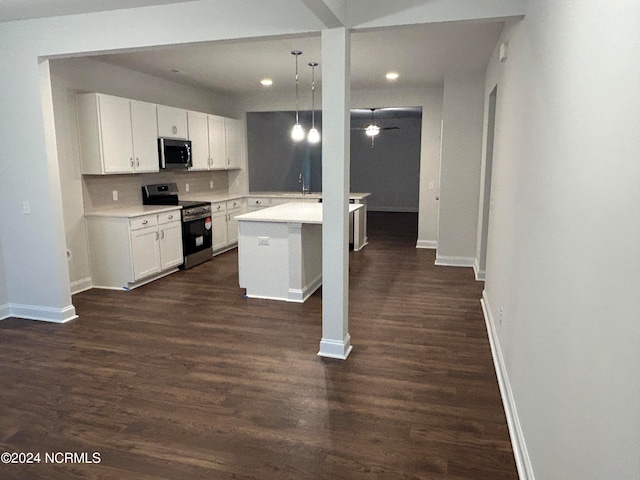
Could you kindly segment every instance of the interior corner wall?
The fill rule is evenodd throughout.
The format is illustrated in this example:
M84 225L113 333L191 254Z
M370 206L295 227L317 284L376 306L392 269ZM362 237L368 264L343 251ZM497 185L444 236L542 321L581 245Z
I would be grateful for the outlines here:
M640 14L640 2L618 2L616 9L603 2L560 2L553 0L531 0L524 20L506 29L502 41L508 42L506 62L501 63L495 54L487 69L486 96L497 83L498 89L485 291L485 306L511 394L511 406L531 474L520 478L587 480L640 478L640 374L640 300L640 247L640 161L640 88L640 31L636 25Z
M481 170L485 72L476 70L475 72L451 72L445 75L443 100L440 178L440 191L436 264L472 266L475 260Z

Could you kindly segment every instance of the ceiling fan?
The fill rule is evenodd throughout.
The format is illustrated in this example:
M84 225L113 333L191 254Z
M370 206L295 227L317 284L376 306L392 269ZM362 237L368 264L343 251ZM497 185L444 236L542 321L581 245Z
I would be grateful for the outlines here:
M351 128L354 130L360 130L364 131L367 136L371 138L371 148L373 148L375 143L375 139L377 135L379 135L380 131L385 130L394 130L400 128L396 126L386 127L381 127L376 124L374 120L374 113L377 108L370 108L371 112L371 119L370 124L363 128Z

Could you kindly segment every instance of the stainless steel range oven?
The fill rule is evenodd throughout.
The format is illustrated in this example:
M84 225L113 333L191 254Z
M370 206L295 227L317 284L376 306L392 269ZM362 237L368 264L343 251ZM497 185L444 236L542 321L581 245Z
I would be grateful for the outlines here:
M189 201L179 201L178 196L178 189L175 183L148 185L142 187L143 205L178 205L182 206L181 214L184 261L182 268L187 269L211 259L212 255L212 237L211 202Z

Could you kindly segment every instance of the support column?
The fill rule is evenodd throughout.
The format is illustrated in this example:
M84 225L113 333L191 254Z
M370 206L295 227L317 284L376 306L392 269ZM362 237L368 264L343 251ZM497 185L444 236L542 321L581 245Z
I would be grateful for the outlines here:
M323 267L322 338L318 355L331 358L346 359L352 349L348 327L348 292L349 288L348 267L349 257L348 242L349 220L348 214L350 154L350 33L346 28L323 29L322 36L322 143L323 225L322 239Z

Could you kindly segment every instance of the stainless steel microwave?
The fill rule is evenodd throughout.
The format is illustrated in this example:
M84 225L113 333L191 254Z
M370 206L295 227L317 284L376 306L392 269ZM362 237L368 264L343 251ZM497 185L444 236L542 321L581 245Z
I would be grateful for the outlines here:
M180 140L164 138L159 138L158 142L160 169L187 169L192 166L191 145L191 141L187 140Z

